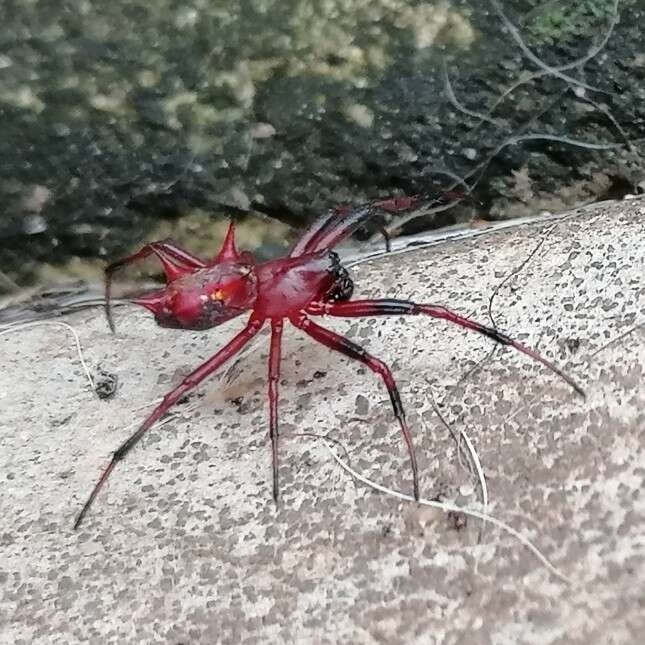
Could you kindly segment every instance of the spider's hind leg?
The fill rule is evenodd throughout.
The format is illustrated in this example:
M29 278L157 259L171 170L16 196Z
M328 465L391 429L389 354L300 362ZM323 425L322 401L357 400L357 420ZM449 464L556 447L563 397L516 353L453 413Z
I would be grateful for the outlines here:
M239 352L261 329L264 323L263 319L251 317L244 329L240 332L213 356L184 378L180 384L167 393L163 399L133 434L120 445L114 453L109 463L94 486L90 495L78 515L74 525L74 529L78 528L89 510L99 492L119 462L134 448L153 425L173 406L186 394L201 383L206 378Z
M278 470L279 466L278 455L278 438L279 434L278 417L278 393L280 374L281 348L281 341L283 326L282 320L273 320L271 326L271 337L269 359L269 396L270 418L269 436L270 436L272 451L272 468L273 498L276 504L278 503L279 490L278 481Z

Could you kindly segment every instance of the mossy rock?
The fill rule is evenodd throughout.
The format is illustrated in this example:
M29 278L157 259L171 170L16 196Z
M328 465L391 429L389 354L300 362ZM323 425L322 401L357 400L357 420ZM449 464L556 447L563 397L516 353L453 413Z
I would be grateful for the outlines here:
M74 258L114 258L157 231L161 223L200 211L215 220L256 211L300 227L322 210L339 203L357 203L387 195L446 190L455 175L478 180L473 199L483 216L503 217L631 190L643 180L645 115L642 25L645 21L645 4L642 0L620 3L621 19L601 54L570 73L601 91L575 91L561 79L544 75L516 88L491 114L492 122L483 122L456 108L447 98L442 63L445 58L455 96L469 111L486 112L507 86L537 69L523 57L487 3L338 0L317 4L306 0L256 0L226 5L198 0L83 2L22 2L7 0L0 30L0 112L2 116L0 187L4 215L0 221L0 268L8 278L22 284L37 275L40 263L65 264ZM504 2L505 9L535 52L553 67L580 58L606 34L614 3L591 0L580 3ZM627 137L633 146L596 151L551 140L534 140L502 149L481 171L472 172L510 136L534 131L595 143L623 144ZM416 225L426 227L472 216L471 206ZM518 172L523 176L523 190L517 190Z

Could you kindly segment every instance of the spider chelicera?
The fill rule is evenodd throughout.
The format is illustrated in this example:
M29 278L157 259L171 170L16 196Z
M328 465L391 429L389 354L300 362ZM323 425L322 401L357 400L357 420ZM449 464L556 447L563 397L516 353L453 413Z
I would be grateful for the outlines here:
M512 347L544 365L563 379L583 398L585 393L571 378L550 362L505 334L460 315L443 306L396 299L352 300L353 282L333 248L350 235L378 211L400 211L414 205L414 197L375 202L352 209L335 209L320 217L300 238L287 256L257 264L250 253L238 253L234 240L234 226L230 224L221 250L213 260L204 261L169 242L154 242L146 245L139 251L106 267L106 313L110 328L115 331L110 306L111 280L115 270L154 254L160 260L167 279L166 287L131 300L151 311L160 326L190 330L206 330L247 312L251 312L246 326L219 351L182 380L180 384L169 392L135 432L116 450L75 521L74 528L78 528L101 488L116 466L141 439L144 435L174 404L235 355L269 322L271 333L268 370L269 430L272 451L273 499L278 501L278 388L280 373L282 333L285 319L320 343L361 363L381 377L389 393L393 410L408 449L412 472L414 498L419 499L418 469L412 440L396 383L387 365L352 341L315 323L310 317L325 315L344 317L423 315L439 318L484 335L498 343Z

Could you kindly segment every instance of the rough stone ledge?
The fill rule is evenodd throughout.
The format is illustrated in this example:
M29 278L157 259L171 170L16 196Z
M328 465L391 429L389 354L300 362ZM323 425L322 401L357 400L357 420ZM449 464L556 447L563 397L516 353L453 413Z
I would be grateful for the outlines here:
M70 339L60 327L36 327L0 336L0 515L0 643L541 643L634 643L645 626L645 499L642 492L645 475L645 333L644 294L645 202L634 199L568 218L364 263L353 269L359 296L388 295L442 303L484 320L490 295L544 241L529 263L499 288L492 307L498 325L559 363L584 384L588 398L582 402L557 378L513 351L498 351L472 376L458 385L460 377L491 350L486 339L429 319L326 321L390 363L398 380L417 446L423 494L469 504L478 501L476 482L459 465L454 444L432 410L429 384L454 430L467 429L486 470L492 513L525 533L576 585L561 583L510 536L476 522L428 512L354 484L333 462L323 446L297 432L331 433L346 445L355 468L392 488L410 490L409 465L381 384L370 375L292 332L287 333L282 382L281 507L276 511L270 496L265 390L266 338L178 409L176 418L154 430L118 468L78 533L70 529L76 514L111 452L128 436L148 405L234 333L235 323L201 335L158 329L144 313L120 309L117 336L112 338L99 311L68 317L80 335L89 365L118 375L120 387L113 399L99 400L89 391Z

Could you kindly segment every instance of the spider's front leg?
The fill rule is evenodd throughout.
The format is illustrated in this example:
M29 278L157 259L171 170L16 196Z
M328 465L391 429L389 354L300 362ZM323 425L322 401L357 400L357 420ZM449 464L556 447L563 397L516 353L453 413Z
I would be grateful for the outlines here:
M565 381L581 396L585 398L585 392L572 378L552 363L534 351L508 336L491 327L486 326L456 313L445 307L431 304L418 304L411 301L393 299L361 300L343 302L313 303L306 311L316 315L329 315L343 317L356 317L400 315L426 315L444 320L486 336L498 343L512 347L536 361L542 364Z
M377 358L371 355L364 349L346 338L318 325L309 319L304 314L290 319L292 323L317 341L326 346L364 364L373 372L382 378L390 396L393 409L408 449L413 475L413 492L415 500L419 501L419 492L418 471L415 452L411 435L406 422L405 415L398 389L392 374L387 365Z

